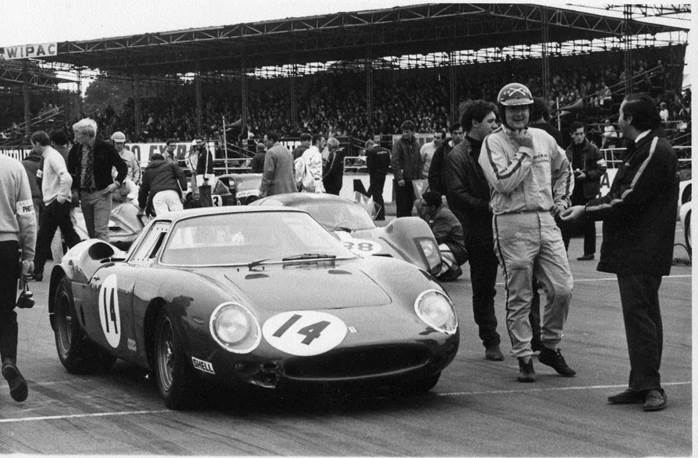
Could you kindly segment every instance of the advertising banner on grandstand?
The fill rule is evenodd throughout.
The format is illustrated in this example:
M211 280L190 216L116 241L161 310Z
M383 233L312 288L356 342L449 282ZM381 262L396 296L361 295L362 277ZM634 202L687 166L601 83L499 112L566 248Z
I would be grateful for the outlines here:
M58 54L57 43L53 42L54 43L47 43L27 44L15 46L11 46L0 48L0 60L4 59L7 60L34 58L38 58L50 56L55 56Z

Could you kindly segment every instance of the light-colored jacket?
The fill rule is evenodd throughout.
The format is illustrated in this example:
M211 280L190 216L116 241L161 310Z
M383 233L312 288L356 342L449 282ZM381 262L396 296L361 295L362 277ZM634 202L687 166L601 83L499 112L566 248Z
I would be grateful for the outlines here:
M37 223L28 179L25 169L19 161L8 156L0 154L0 241L19 241L22 260L34 260L37 230Z
M294 174L294 164L291 152L284 146L277 142L266 152L262 179L260 189L260 197L297 191Z
M47 146L42 154L44 161L41 186L44 205L48 205L61 196L64 201L71 201L72 195L71 189L72 183L72 178L67 169L65 160L61 154L52 147Z
M510 137L510 131L505 126L501 126L484 139L479 158L479 163L482 168L491 190L490 205L494 215L509 213L533 211L549 211L556 207L560 210L569 207L569 199L573 186L572 171L564 151L557 144L554 138L542 129L532 128L527 129L532 138L533 148L519 146Z
M136 154L124 148L119 154L126 164L128 169L127 173L127 177L136 185L140 185L142 177L142 171Z
M304 179L300 179L302 186L302 191L307 192L325 192L324 186L322 181L323 175L322 162L322 155L318 148L313 145L304 151L300 157L305 167Z

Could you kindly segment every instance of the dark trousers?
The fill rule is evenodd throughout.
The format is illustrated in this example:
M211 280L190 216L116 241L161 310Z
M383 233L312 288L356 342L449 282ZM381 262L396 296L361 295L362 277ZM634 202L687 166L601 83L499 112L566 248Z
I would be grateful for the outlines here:
M372 197L377 210L375 220L385 220L385 211L384 206L383 191L386 175L383 173L372 173L370 176L370 182L368 191L368 195Z
M396 205L396 217L411 216L415 199L413 187L411 180L404 180L404 186L399 186L396 179L394 181L394 190Z
M472 299L474 319L479 329L479 336L485 347L500 344L500 337L496 330L497 324L494 307L495 287L498 264L497 259L494 254L493 240L478 240L468 236L465 242L469 257L470 272L473 295Z
M561 226L564 245L567 252L569 243L572 237L574 232L582 232L584 239L584 255L596 254L596 229L594 221L584 218L578 222L580 223L572 223L576 226L573 227L567 224Z
M618 280L630 362L629 388L634 391L643 391L660 388L660 376L659 371L662 353L663 331L658 296L658 292L661 281L661 276L653 275L618 275Z
M39 224L39 229L37 237L36 254L34 262L35 264L34 273L43 273L44 265L50 252L50 245L57 227L59 227L67 245L71 247L78 243L80 239L73 226L70 216L71 203L67 201L61 204L56 199L43 209Z
M540 309L540 296L539 287L535 279L533 283L531 305L529 316L529 322L531 326L532 334L532 339L531 344L539 347L542 345L541 340Z
M20 272L19 244L15 241L4 241L0 243L0 354L3 362L8 359L16 363L17 351L18 329L16 312L14 310L16 302L17 292L17 283Z

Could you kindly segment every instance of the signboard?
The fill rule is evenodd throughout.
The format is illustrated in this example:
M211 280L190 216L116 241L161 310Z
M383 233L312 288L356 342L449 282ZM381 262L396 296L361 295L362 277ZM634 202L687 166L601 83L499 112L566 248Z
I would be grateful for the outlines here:
M10 60L32 58L38 58L50 56L54 56L58 55L57 42L47 43L29 44L0 48L0 59Z

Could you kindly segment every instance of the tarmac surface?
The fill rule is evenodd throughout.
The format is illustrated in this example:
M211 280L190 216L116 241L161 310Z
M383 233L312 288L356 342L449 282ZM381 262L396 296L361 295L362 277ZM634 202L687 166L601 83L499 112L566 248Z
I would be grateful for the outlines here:
M47 313L48 280L30 284L38 301L34 309L18 311L20 327L19 365L29 383L29 399L23 403L12 402L7 386L0 382L0 453L61 454L284 455L401 456L686 456L692 454L692 270L683 247L677 246L674 254L680 261L663 280L660 293L664 331L662 381L670 402L666 410L645 414L639 405L608 405L605 398L626 388L629 366L617 284L614 276L595 271L597 261L577 261L583 241L573 238L569 256L575 282L573 299L561 348L570 366L579 374L573 378L561 378L552 369L535 361L536 384L517 383L517 361L508 355L510 346L504 323L503 285L498 278L496 308L505 361L487 362L472 318L470 282L467 265L460 280L444 285L457 306L461 331L460 351L430 394L415 396L360 396L351 398L287 397L271 393L256 393L235 398L236 393L212 393L209 400L192 411L167 411L147 373L119 361L108 374L85 376L69 375L59 362ZM682 228L677 228L677 241L683 241Z

